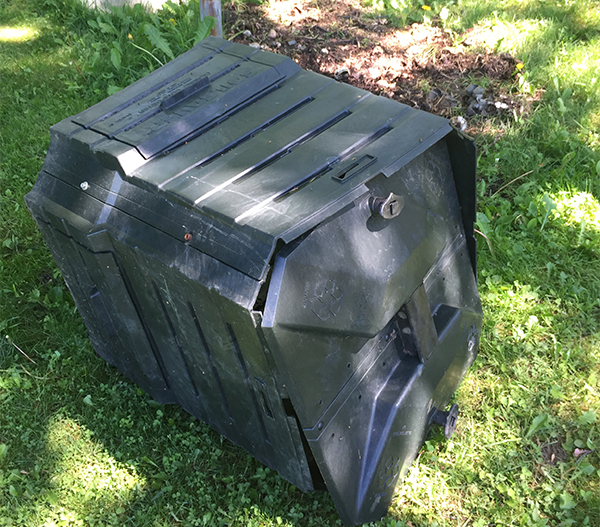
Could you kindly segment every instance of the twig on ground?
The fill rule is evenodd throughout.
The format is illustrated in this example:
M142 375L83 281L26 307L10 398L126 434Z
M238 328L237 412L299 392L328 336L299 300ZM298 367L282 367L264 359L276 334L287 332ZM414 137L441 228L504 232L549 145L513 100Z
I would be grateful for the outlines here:
M34 360L29 357L20 347L13 342L11 340L12 345L32 363L37 364Z

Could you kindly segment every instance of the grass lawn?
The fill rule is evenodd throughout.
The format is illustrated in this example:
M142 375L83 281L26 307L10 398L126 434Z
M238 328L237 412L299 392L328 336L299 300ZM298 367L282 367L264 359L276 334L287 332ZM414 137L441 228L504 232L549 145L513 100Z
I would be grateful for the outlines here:
M378 526L600 526L600 2L591 0L558 0L542 3L530 0L460 0L454 3L375 0L364 11L379 9L394 23L419 22L442 25L458 42L468 34L493 34L492 48L515 55L523 65L516 81L505 89L534 101L531 112L506 121L490 119L476 140L480 151L478 191L479 283L485 316L479 356L455 397L462 410L458 431L450 441L432 434L405 480L398 488L390 513ZM175 3L152 17L139 8L91 14L74 0L0 0L0 526L66 526L341 525L330 498L324 493L304 494L178 407L159 405L96 355L65 285L23 201L42 165L49 142L48 127L83 110L189 48L210 29L199 22L198 9Z

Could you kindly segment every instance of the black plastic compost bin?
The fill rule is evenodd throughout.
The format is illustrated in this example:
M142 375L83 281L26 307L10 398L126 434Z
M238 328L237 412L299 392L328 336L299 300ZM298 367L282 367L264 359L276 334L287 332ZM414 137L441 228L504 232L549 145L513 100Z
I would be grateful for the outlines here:
M326 485L345 524L373 521L385 515L397 480L404 475L434 422L452 430L456 417L442 412L477 353L481 316L475 273L475 149L473 143L452 129L446 120L302 69L289 58L211 37L182 56L93 107L52 127L50 148L38 180L26 200L68 284L97 352L160 402L177 403L306 492Z

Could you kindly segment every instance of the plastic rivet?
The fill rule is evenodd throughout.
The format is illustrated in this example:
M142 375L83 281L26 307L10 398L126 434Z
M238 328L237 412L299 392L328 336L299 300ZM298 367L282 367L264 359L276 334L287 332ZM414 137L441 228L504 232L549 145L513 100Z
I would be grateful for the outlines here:
M476 338L474 335L469 339L468 344L468 351L471 352L473 351L476 345Z

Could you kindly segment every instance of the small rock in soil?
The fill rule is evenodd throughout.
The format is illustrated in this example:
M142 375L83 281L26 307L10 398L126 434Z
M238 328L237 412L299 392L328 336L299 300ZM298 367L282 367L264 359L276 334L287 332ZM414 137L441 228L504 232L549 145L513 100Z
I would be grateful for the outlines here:
M268 34L268 37L272 39L273 39L277 38L277 32L273 29L271 29Z
M344 81L348 79L349 75L349 71L347 67L341 67L337 69L334 75L334 78L339 81Z
M249 38L253 35L252 34L250 30L245 30L243 33L244 36L248 38Z
M435 88L429 92L426 97L427 102L431 103L436 101L441 98L443 94L439 89Z
M290 40L289 42L288 40L288 45L291 46L292 46L296 45L296 41L294 40Z
M250 43L249 46L250 47L258 49L261 47L259 43Z
M324 54L328 54L329 52L330 51L326 48L324 48L320 51Z
M461 116L456 116L458 117L453 117L451 120L452 124L461 131L465 131L467 128L467 122L465 118Z

